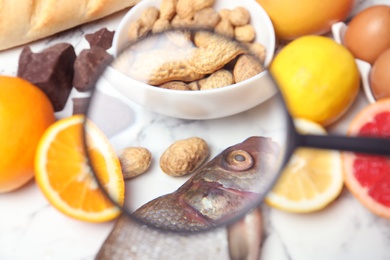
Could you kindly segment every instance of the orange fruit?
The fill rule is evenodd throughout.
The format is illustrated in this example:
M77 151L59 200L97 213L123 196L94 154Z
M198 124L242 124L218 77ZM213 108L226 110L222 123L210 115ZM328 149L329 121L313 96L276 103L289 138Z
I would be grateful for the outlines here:
M372 212L378 215L390 219L390 157L369 155L346 152L342 152L342 157L345 179L345 183L347 187L356 198L367 208ZM390 99L383 99L366 107L356 115L349 125L348 135L355 136L374 136L386 138L390 138Z
M319 35L324 34L330 31L332 24L344 20L352 10L355 0L326 0L328 1L320 0L256 0L265 10L267 12L271 19L275 29L276 35L280 40L292 40L301 36L314 34Z
M88 159L83 140L83 124L86 118L81 115L75 115L57 121L46 130L39 143L35 161L35 173L36 181L43 193L52 205L64 214L77 219L92 222L102 222L111 220L117 217L120 213L120 209L109 200L103 191L99 186L93 174L90 162L91 161L100 183L112 198L116 198L116 202L121 206L124 200L124 183L119 160L113 148L102 132L91 122L87 121L85 134L87 141L87 148L90 161Z
M34 177L34 158L37 145L43 133L55 120L54 111L51 103L47 96L36 86L20 78L16 77L0 76L0 175L0 193L8 192L16 189L22 186Z

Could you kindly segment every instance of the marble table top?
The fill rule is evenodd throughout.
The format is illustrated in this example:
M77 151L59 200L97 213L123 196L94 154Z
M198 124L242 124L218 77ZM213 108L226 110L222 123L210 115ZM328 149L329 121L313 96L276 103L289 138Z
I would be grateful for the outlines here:
M375 216L366 209L344 188L341 195L330 205L319 212L308 214L295 214L283 212L263 205L262 209L265 227L261 258L266 260L311 259L390 259L390 221ZM8 260L31 259L82 260L93 259L95 255L113 227L114 221L101 224L87 223L72 219L64 215L49 204L35 183L32 181L17 191L0 195L0 259ZM30 44L33 51L38 51L47 46L59 42L70 42L78 52L85 48L84 34L94 32L103 27L114 30L120 19L126 12L121 12L96 22L84 25L52 37ZM11 50L0 52L0 75L16 75L18 59L21 48L15 48ZM334 125L328 128L329 133L345 134L346 126L352 117L363 107L368 104L362 92L352 107L344 117ZM157 131L165 128L172 127L173 120L150 112L142 111L134 105L135 112L141 113L152 123L149 131ZM211 125L225 126L233 122L239 122L245 112L241 115L209 121ZM355 12L372 4L381 3L386 3L390 4L389 0L376 1L370 0L359 0ZM66 117L72 113L72 104L69 100L63 111L56 113L57 118ZM224 137L238 138L239 134L232 132L227 132ZM259 106L271 106L274 102L272 98ZM179 127L186 122L177 120L174 127ZM73 91L70 98L82 95Z

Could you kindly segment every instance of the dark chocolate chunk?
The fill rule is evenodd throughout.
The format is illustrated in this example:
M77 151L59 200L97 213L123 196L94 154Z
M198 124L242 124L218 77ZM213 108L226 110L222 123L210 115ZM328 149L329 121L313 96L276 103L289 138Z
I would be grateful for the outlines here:
M82 97L78 98L74 98L72 99L73 103L73 115L78 114L86 114L88 106L90 99L90 97Z
M63 109L66 103L72 88L72 83L74 72L74 64L76 56L73 46L66 43L59 43L47 48L39 53L33 53L29 47L24 48L19 58L19 63L17 75L22 78L23 78L42 89L50 99L55 111L59 111Z
M82 51L76 59L74 66L74 72L73 85L78 91L83 92L87 91L92 89L102 73L106 67L114 58L109 54L103 48L97 47L93 47L90 49L86 49Z
M114 31L110 31L105 28L103 28L92 34L86 34L85 37L88 42L89 42L91 48L95 46L100 47L106 50L110 48L111 48L114 35Z

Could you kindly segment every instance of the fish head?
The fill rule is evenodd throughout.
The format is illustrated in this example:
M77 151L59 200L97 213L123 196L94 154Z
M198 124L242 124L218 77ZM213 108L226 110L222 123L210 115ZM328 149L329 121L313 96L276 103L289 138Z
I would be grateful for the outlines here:
M262 193L266 192L270 182L274 178L277 173L279 165L279 145L270 138L262 137L250 137L243 142L225 149L220 155L215 157L204 169L203 173L198 176L201 178L209 182L215 182L221 184L223 188L252 193Z
M237 214L245 210L249 210L260 203L274 182L279 171L280 163L279 155L280 151L279 145L270 138L257 136L248 138L243 142L227 148L208 163L198 170L181 196L186 203L213 222L218 222L228 217L230 219L232 214Z

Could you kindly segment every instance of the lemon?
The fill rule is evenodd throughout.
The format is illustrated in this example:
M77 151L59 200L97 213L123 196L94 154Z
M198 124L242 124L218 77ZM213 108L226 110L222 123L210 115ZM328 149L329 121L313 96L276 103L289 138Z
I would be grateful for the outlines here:
M343 175L341 161L341 156L339 151L315 149L303 148L298 148L294 153L290 160L282 172L277 182L273 188L268 194L265 200L267 204L273 207L287 212L304 213L308 213L320 210L324 208L337 198L341 192L343 185ZM325 135L326 131L322 126L314 122L303 119L295 119L295 124L298 131L303 134L309 133L312 134L320 134Z
M356 97L359 91L360 79L358 69L353 56L345 47L337 43L331 39L323 36L303 36L287 44L275 57L270 66L270 72L272 73L279 85L286 102L289 110L293 117L304 118L318 123L324 126L331 124L344 114Z

